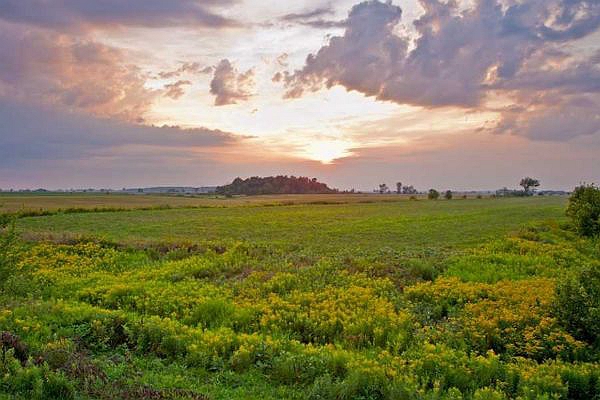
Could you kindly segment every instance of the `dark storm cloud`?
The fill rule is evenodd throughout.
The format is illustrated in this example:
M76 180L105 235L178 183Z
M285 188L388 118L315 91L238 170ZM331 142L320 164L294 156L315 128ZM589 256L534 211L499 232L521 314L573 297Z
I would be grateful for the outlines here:
M210 93L215 95L215 105L219 106L235 104L241 101L246 101L252 96L251 91L254 85L254 71L251 69L245 72L240 72L233 66L229 60L223 59L214 69L214 73L213 78L210 84Z
M124 25L154 27L183 25L216 28L222 28L235 26L239 24L212 11L213 7L233 4L235 0L130 0L126 1L118 0L3 0L0 4L0 18L5 20L61 30L75 28L82 28L98 26L107 26Z
M385 101L429 107L456 106L470 108L479 108L494 90L514 97L522 109L533 117L539 117L538 123L525 126L518 124L519 120L506 115L505 121L517 124L511 131L519 134L522 128L536 138L534 126L542 127L549 126L544 121L556 112L554 99L544 104L540 99L562 96L560 103L570 110L563 115L563 124L585 114L581 107L574 107L573 99L564 97L584 93L590 94L592 102L597 103L600 90L600 73L597 54L593 56L561 52L560 47L598 31L600 24L600 2L580 0L530 0L519 3L502 4L496 0L476 0L472 8L461 11L455 1L420 0L424 14L413 23L418 35L411 47L411 36L397 33L403 10L389 2L370 0L354 6L349 13L344 34L332 37L318 52L307 57L304 67L292 73L286 72L277 76L276 81L284 81L287 98L301 97L305 92L338 85ZM592 132L598 121L594 117L586 119L591 127L563 133L567 136ZM553 62L557 57L565 60Z

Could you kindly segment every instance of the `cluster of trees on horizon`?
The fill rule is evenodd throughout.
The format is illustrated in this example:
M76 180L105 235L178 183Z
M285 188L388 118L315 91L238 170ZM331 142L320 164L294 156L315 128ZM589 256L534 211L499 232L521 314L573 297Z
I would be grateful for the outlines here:
M328 187L327 184L319 182L316 178L300 177L280 175L281 176L261 177L256 176L245 179L238 177L231 184L217 187L216 193L224 195L250 195L273 194L324 194L337 193L340 191Z
M505 187L497 191L495 195L503 197L518 197L531 196L535 194L536 188L540 186L539 180L529 177L523 177L519 184L524 190L512 190ZM375 193L384 194L406 194L410 195L419 194L419 191L415 189L412 185L404 185L400 182L396 182L396 190L393 192L385 183L379 184L379 188L374 190ZM427 191L428 199L436 200L442 195L437 189L432 188ZM453 199L453 192L447 189L444 193L444 198L448 200Z

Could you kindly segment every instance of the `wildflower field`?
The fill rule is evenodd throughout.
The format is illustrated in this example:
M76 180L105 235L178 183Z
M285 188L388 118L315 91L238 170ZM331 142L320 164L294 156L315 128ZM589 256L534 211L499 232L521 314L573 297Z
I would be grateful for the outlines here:
M600 245L597 239L585 239L574 233L565 216L566 197L539 197L506 199L400 200L368 196L359 201L339 195L334 201L316 196L292 201L239 199L225 207L205 207L73 212L61 212L56 205L50 214L3 218L0 240L0 399L486 399L600 399L600 309L588 299L600 289ZM574 307L581 318L573 320Z

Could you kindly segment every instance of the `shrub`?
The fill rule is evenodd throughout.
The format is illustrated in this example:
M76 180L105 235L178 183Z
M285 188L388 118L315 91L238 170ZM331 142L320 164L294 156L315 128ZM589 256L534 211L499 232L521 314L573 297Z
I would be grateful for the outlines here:
M591 237L600 235L600 188L593 185L583 185L576 188L570 197L567 210L567 214L571 219L576 231L581 235Z
M229 321L230 321L235 312L235 306L227 300L219 299L210 299L205 302L199 304L194 307L188 322L192 325L198 325L204 328L212 329L221 327Z
M327 371L327 366L324 359L318 354L294 354L286 352L273 360L273 369L271 374L271 378L288 385L314 382L317 377L324 375Z
M445 199L450 200L453 198L453 194L451 190L447 190L444 195Z
M43 399L56 399L69 400L75 398L75 390L74 386L64 374L60 373L49 372L46 376L42 389L43 395Z
M578 275L567 280L558 285L556 292L557 301L556 306L556 310L559 318L568 330L575 337L593 344L600 344L600 264L595 264L581 271Z
M428 193L428 199L432 200L436 200L440 197L440 193L436 190L434 189L430 189Z
M9 332L2 332L0 335L0 340L2 355L2 362L4 363L6 360L6 353L12 349L14 357L20 361L22 365L26 364L28 357L28 350L27 346L18 336L14 335Z

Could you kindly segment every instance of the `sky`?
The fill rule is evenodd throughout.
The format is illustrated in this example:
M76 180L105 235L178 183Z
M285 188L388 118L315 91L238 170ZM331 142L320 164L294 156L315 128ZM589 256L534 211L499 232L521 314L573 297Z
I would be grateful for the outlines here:
M384 182L393 187L399 181L423 189L481 190L517 186L522 176L536 176L546 189L569 189L582 182L600 182L600 1L594 0L301 0L294 2L273 0L0 0L0 188L113 188L168 185L204 186L226 184L238 176L296 175L314 177L340 189L370 190Z

